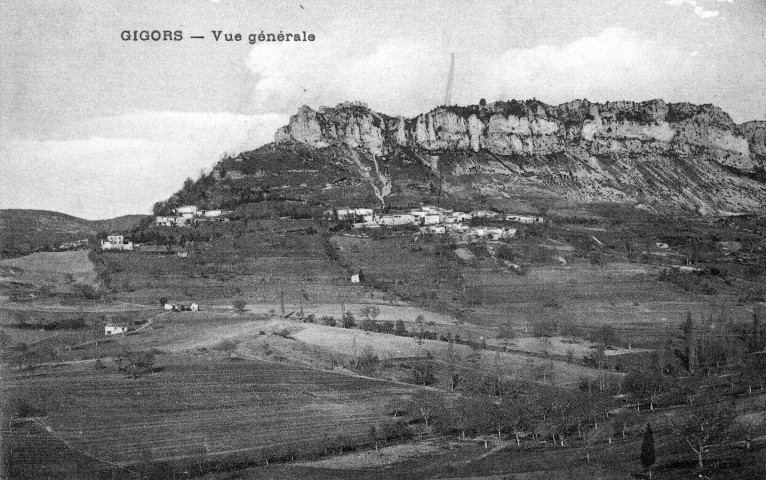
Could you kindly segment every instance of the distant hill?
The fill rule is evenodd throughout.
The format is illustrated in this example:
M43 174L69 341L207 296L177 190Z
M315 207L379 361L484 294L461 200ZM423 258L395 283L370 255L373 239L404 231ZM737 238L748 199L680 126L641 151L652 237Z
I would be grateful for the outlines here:
M392 117L374 111L355 101L316 110L304 106L275 134L275 143L219 161L210 174L194 182L188 181L179 192L154 207L160 214L180 205L194 204L204 208L229 208L275 200L291 204L280 212L288 215L294 207L388 206L393 207L432 203L487 205L505 210L563 208L569 205L608 202L649 205L655 209L714 215L735 212L765 213L766 205L766 121L737 125L720 107L653 100L639 103L625 101L600 103L578 100L555 106L535 100L513 101L477 105L440 107L413 118Z
M106 220L98 220L92 221L57 212L41 210L11 209L0 210L0 254L4 257L15 256L41 250L49 250L63 243L91 237L102 231L126 232L134 228L147 216L143 215L128 215Z

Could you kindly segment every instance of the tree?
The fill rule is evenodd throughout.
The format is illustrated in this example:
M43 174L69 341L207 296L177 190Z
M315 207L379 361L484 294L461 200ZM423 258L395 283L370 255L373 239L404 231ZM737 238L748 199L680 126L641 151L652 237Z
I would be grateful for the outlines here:
M449 377L450 385L450 389L454 392L461 381L461 377L458 371L459 356L454 352L454 341L451 335L449 336L447 348L447 373Z
M376 322L368 318L367 318L362 321L361 326L362 329L369 332L374 331L378 329L378 326Z
M377 453L379 450L378 444L379 436L378 431L375 426L376 425L370 425L369 431L368 431L372 442L374 443L376 451Z
M766 347L766 328L761 323L761 318L763 315L763 310L761 306L756 306L753 308L752 317L753 321L749 338L748 344L750 352L763 351Z
M429 427L435 417L444 413L445 409L444 403L441 395L433 391L422 389L414 393L410 402L408 410L418 415L423 420L426 427Z
M690 448L697 456L698 469L704 469L704 454L714 447L725 444L733 433L732 425L735 415L733 402L717 392L700 392L693 398L686 417L681 424L679 432Z
M168 298L166 297L160 297L159 302L161 304L159 305L164 307L164 305L168 303Z
M429 360L419 359L414 362L412 367L411 378L412 383L425 386L431 384L435 381L433 365Z
M342 322L343 328L353 328L356 324L354 316L350 311L346 311L343 315L342 318Z
M651 468L654 464L656 459L655 454L654 439L652 430L650 425L647 424L641 447L640 459L643 467L649 470L649 476L651 479Z
M766 354L762 352L748 354L745 358L744 364L740 368L740 380L748 386L748 394L752 394L753 386L756 385L763 391L766 380Z
M690 374L695 372L697 363L697 341L694 321L693 321L691 312L687 312L687 317L682 327L684 338L686 352L687 368Z
M394 324L391 320L386 320L381 323L380 328L381 333L390 334L394 332Z
M366 320L370 320L374 322L379 315L380 311L379 307L375 306L367 306L360 310L360 315L366 318Z
M232 303L232 305L235 311L239 314L244 314L247 304L246 300L240 299L235 299Z
M601 343L605 348L614 345L617 341L617 336L614 329L611 325L603 325L598 332L598 336L597 341Z
M529 410L526 397L520 397L507 404L507 417L508 427L514 435L515 440L518 448L520 445L520 436L530 425L530 421Z
M639 422L641 418L641 413L632 408L621 408L619 412L616 415L612 416L614 425L620 429L622 439L626 439L626 431L629 425L633 425Z
M379 358L375 353L373 347L370 345L366 345L362 350L361 355L356 359L354 368L356 372L365 375L369 375L375 372L380 362Z
M145 374L153 371L155 360L154 354L150 352L126 352L124 355L117 359L117 369L121 372L136 379Z
M400 319L396 321L394 330L394 334L398 336L407 336L407 331L404 324L403 320Z
M631 372L623 379L622 388L626 391L632 393L640 400L648 399L650 403L650 410L653 410L655 397L667 389L668 383L661 373L657 372L649 372L636 370Z

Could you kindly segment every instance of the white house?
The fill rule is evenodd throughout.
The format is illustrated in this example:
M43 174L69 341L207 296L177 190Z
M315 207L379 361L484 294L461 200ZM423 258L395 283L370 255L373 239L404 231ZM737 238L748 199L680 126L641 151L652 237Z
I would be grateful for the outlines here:
M156 216L155 221L156 225L161 226L174 226L175 224L175 217L161 216Z
M369 208L354 208L352 209L337 209L337 216L339 220L351 219L355 217L373 216L373 209Z
M127 332L127 327L125 326L116 325L112 324L106 324L105 327L105 335L109 335L120 334Z
M416 220L414 216L410 214L393 214L389 215L384 215L376 217L375 219L378 224L385 226L393 226L408 225L416 223Z
M199 307L198 304L194 303L193 302L190 306L190 311L195 312L199 311Z
M172 304L167 303L165 304L164 305L164 309L170 311L171 311L175 308L177 308L176 306Z
M539 223L543 223L544 221L543 217L525 215L509 214L504 218L508 221L511 221L519 223L530 224Z
M352 227L357 229L362 228L380 228L380 226L377 222L373 221L366 221L364 222L354 223L353 222Z
M175 213L181 216L190 217L196 216L198 213L198 208L195 206L190 206L185 206L179 207L175 209Z
M442 222L441 221L440 215L436 214L434 214L428 213L430 214L426 214L423 218L423 224L426 225L437 225Z
M452 217L458 222L469 222L472 218L471 214L466 213L462 212L453 212Z
M133 243L129 242L125 243L123 235L109 235L106 240L101 240L101 250L133 250Z
M500 215L496 212L484 210L477 210L479 211L475 211L471 212L472 218L496 218Z
M351 276L351 283L360 283L360 278L359 274L355 274Z

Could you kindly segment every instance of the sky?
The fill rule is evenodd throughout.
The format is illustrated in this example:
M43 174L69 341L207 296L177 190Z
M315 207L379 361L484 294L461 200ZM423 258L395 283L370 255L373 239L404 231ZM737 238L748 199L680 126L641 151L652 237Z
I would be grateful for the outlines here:
M451 52L456 56L452 103L535 98L554 105L582 97L592 101L663 99L670 102L714 103L729 113L736 123L766 119L766 2L762 0L608 0L383 1L331 0L263 1L259 0L41 1L4 0L0 5L0 35L0 208L29 208L54 210L93 220L150 211L153 204L177 191L186 177L196 178L225 155L253 149L271 141L275 132L304 104L314 107L361 99L374 109L390 115L413 116L443 104ZM124 41L124 30L182 30L182 41ZM315 34L314 42L249 42L249 35L263 32ZM215 40L213 31L242 34L242 41Z

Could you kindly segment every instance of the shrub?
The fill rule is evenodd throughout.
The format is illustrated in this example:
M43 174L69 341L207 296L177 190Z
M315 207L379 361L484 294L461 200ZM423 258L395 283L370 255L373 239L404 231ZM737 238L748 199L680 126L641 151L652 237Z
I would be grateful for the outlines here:
M236 343L230 340L223 340L215 346L214 345L213 349L226 353L231 353L235 351L237 346Z
M129 376L131 376L135 379L145 374L153 371L155 360L154 354L151 352L126 352L125 354L117 359L116 363L118 371L122 372Z
M349 311L348 311L343 314L342 318L342 322L343 328L353 328L356 324L356 322L353 314Z
M370 331L375 331L379 328L378 327L376 322L370 319L366 319L362 321L361 325L362 329L369 332Z
M245 311L247 304L246 300L240 299L235 299L232 303L232 305L235 311L239 314L243 314Z
M322 316L321 319L322 324L328 326L334 326L336 325L336 321L333 316Z
M379 357L375 354L372 346L366 345L362 350L361 354L357 359L354 366L354 370L359 373L365 375L369 375L375 372L380 362Z
M80 293L83 298L90 300L97 300L103 298L103 292L102 292L94 286L89 284L75 284L75 289Z

